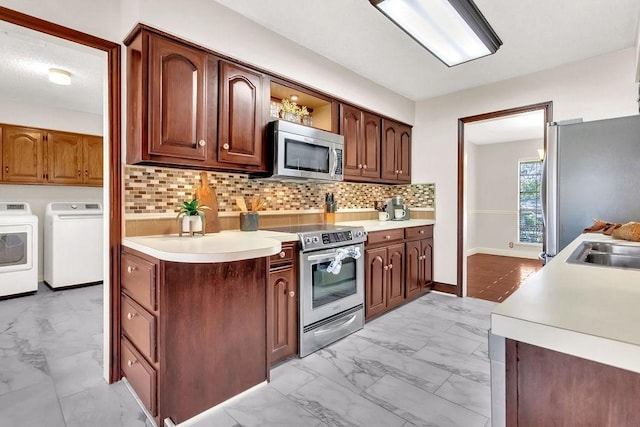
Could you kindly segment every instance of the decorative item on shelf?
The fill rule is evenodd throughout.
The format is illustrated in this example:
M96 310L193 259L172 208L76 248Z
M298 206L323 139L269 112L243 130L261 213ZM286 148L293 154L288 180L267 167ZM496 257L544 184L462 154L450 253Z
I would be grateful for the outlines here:
M250 212L243 197L236 197L236 203L241 210L240 217L240 231L256 231L259 227L259 220L258 211L263 209L265 207L265 203L260 196L257 195L252 197L250 204Z
M297 123L301 123L306 124L305 122L311 123L310 114L306 106L300 106L295 102L293 102L287 99L283 99L282 102L281 118L285 120ZM304 119L305 117L309 117L309 119Z
M209 209L209 207L203 205L199 205L199 201L194 198L193 200L184 202L178 209L178 213L177 218L182 220L179 223L179 236L187 235L192 236L195 234L199 234L204 235L206 226L203 220L204 216L203 209Z

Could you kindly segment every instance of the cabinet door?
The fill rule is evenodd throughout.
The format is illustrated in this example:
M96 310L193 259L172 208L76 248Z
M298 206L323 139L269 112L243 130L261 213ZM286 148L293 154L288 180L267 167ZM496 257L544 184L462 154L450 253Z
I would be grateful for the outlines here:
M267 308L270 321L271 335L270 351L271 355L270 362L273 364L295 355L298 351L297 346L298 339L297 334L298 322L297 285L296 275L293 267L289 266L284 268L273 271L269 274L269 285L267 299Z
M207 54L191 47L160 37L152 35L149 38L149 109L148 128L149 139L148 148L149 154L186 159L206 160L206 148L205 131L206 127L205 102L205 87Z
M405 299L405 258L404 243L393 245L387 247L388 259L388 268L387 272L388 276L387 289L387 309L401 305Z
M46 180L44 168L43 147L43 132L36 129L13 127L5 127L2 150L3 162L3 168L2 175L3 181L9 182L32 183L42 182Z
M387 255L386 248L379 248L377 249L369 249L365 250L365 318L368 319L386 310L386 277Z
M380 176L380 166L381 126L381 120L379 116L368 113L363 113L363 139L361 147L361 157L363 165L362 172L362 177L379 178Z
M362 116L360 110L348 105L340 104L340 132L344 138L343 169L345 177L353 177L360 178L362 170L361 150L362 140Z
M398 135L396 161L396 166L398 169L398 181L407 183L411 183L411 127L404 125L398 125Z
M406 298L411 299L419 296L422 288L423 267L422 248L419 240L406 242Z
M82 135L60 132L50 132L46 134L47 145L48 145L46 174L50 183L65 184L81 184L83 179L82 172Z
M425 292L429 289L426 287L433 282L433 238L421 240L421 246L422 266L423 270L422 287L422 291Z
M103 186L103 138L98 136L87 136L89 135L83 137L83 160L82 164L84 169L83 174L83 183L88 185Z
M396 164L397 148L398 131L396 123L388 120L384 120L383 127L381 147L382 152L381 163L381 179L389 181L394 181L397 179L398 171Z
M219 85L220 99L219 107L220 111L218 151L218 161L228 163L245 166L255 166L259 170L266 170L264 133L266 122L263 105L263 87L261 74L227 62L220 61Z

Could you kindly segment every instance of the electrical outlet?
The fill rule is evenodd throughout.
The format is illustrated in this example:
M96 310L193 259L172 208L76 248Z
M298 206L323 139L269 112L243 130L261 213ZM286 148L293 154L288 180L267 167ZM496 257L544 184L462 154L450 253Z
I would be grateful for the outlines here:
M514 247L514 243L513 242L509 242L509 248L513 248Z

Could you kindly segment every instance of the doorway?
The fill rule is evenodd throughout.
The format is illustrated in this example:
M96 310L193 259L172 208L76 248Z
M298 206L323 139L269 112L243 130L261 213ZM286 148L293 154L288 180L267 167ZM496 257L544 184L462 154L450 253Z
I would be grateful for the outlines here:
M524 226L528 205L521 203L528 195L520 192L521 169L526 170L537 161L537 147L546 150L546 123L551 120L552 102L547 102L462 118L458 121L458 217L457 292L458 296L478 296L477 289L470 295L468 285L468 273L473 274L475 282L479 273L494 269L496 274L487 285L487 293L497 294L499 287L507 287L511 293L522 280L522 274L530 271L527 262L519 263L517 258L526 257L525 252L534 250L527 243L528 229ZM523 130L527 120L534 123L540 139L518 136ZM474 258L472 268L468 268L467 257L477 253L484 256ZM485 260L484 255L489 257L490 264L478 266L478 261ZM489 280L486 274L481 274L483 280ZM497 296L493 294L493 300L503 300ZM514 255L516 260L505 259Z
M106 120L103 135L105 147L109 147L105 152L103 191L105 195L103 199L105 214L105 234L104 251L106 264L104 282L104 316L103 320L104 342L104 376L110 383L119 379L116 362L119 356L117 334L112 331L118 331L118 326L119 265L119 251L121 236L121 171L120 160L121 156L120 133L120 94L121 90L120 73L121 62L120 55L120 45L103 39L8 9L0 6L0 20L18 26L104 52L106 56L106 91L104 91L106 103L105 114Z

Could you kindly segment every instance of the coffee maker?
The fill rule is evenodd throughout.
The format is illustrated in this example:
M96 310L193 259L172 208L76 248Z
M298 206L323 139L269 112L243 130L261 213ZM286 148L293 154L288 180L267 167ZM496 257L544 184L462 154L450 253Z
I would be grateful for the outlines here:
M408 220L410 216L410 212L404 201L403 196L397 195L390 199L386 200L386 211L389 215L389 219L398 221L401 220Z

